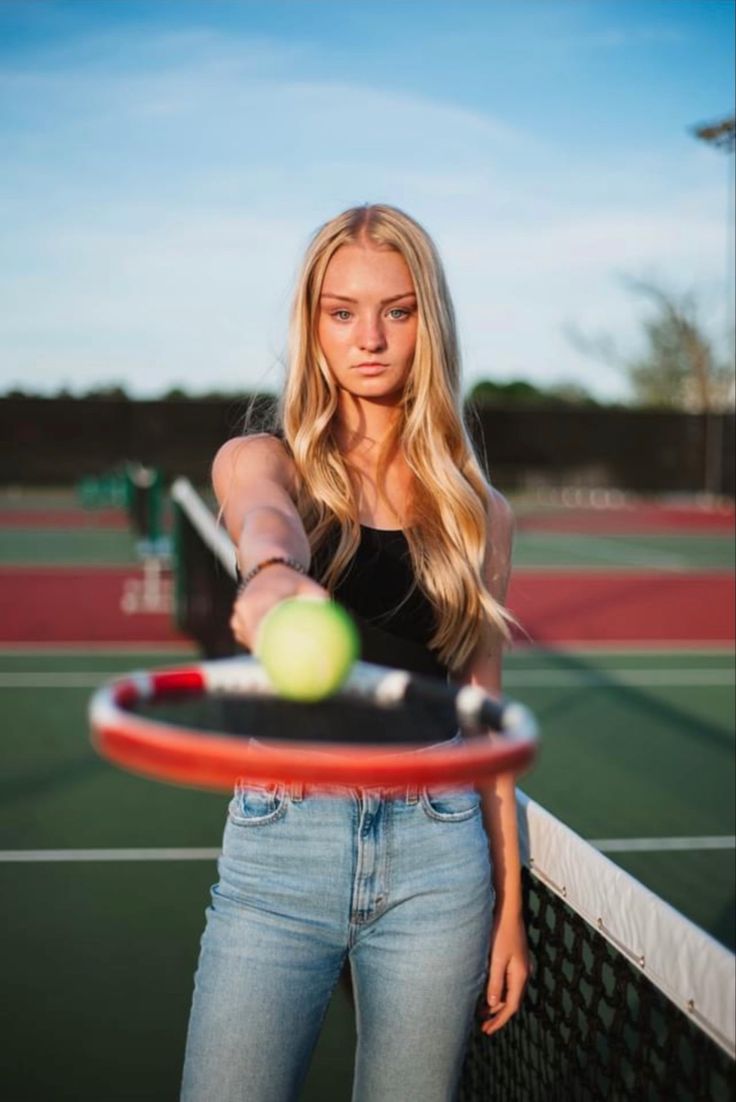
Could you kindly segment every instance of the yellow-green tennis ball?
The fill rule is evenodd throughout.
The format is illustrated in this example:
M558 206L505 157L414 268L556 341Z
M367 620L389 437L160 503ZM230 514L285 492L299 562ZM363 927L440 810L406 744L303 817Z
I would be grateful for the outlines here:
M341 606L329 600L295 597L280 602L266 615L260 625L256 646L256 653L273 685L283 697L301 701L317 701L337 691L347 676L359 653L359 636L352 619Z

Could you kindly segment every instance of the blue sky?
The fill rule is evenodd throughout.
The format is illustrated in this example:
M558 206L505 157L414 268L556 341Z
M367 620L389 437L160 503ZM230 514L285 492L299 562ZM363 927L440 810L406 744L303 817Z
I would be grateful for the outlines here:
M734 99L732 0L517 0L325 2L318 0L190 0L79 0L0 2L0 141L3 151L0 293L0 391L16 384L43 391L121 382L134 394L150 397L177 383L194 390L279 387L289 297L300 254L316 225L348 206L365 201L394 202L423 222L441 247L459 316L467 383L483 378L579 381L603 398L626 394L621 374L572 347L566 329L611 333L623 348L635 350L644 306L623 287L622 275L655 279L676 292L695 291L716 341L727 341L728 158L692 138L690 126L728 114Z

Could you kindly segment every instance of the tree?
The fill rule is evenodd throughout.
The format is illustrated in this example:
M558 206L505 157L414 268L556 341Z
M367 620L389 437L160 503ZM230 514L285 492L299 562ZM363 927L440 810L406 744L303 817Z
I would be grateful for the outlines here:
M546 388L541 388L526 380L515 380L504 382L481 380L473 386L468 396L469 401L476 405L517 406L544 406L597 405L596 400L579 384L562 382Z
M604 359L627 374L635 403L642 406L706 413L734 408L734 373L732 365L719 358L713 343L700 319L696 296L691 292L679 295L644 280L626 279L629 290L647 299L656 310L643 321L644 348L636 355L622 353L610 335L587 336L574 328L568 327L568 336L578 349Z
M123 383L113 382L94 386L85 391L81 396L84 400L107 400L126 401L130 399Z

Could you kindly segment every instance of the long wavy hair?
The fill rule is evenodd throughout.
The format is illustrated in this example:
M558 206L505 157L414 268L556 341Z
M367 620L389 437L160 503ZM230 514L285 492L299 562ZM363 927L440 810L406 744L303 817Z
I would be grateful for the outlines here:
M386 205L369 205L348 209L319 228L307 249L293 301L290 323L286 383L277 413L280 432L295 462L299 487L297 503L314 554L330 539L338 541L319 582L331 591L352 559L361 537L355 483L336 442L335 421L339 392L317 338L318 308L328 262L341 246L365 241L400 252L409 268L417 297L418 321L415 354L391 436L382 449L382 462L399 448L413 476L408 513L412 523L405 529L416 581L436 609L436 630L429 644L453 672L467 662L488 622L507 640L509 613L488 593L482 573L487 540L489 490L463 422L460 393L460 360L454 312L439 254L426 231L404 212Z

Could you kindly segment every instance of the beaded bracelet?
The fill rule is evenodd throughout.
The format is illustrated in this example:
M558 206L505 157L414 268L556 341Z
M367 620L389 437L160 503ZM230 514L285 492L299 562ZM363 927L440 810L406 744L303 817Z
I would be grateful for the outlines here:
M294 558L287 556L276 556L267 559L259 563L252 568L242 577L238 586L238 596L242 593L248 584L263 570L271 565L282 564L305 576L308 572L303 565Z

